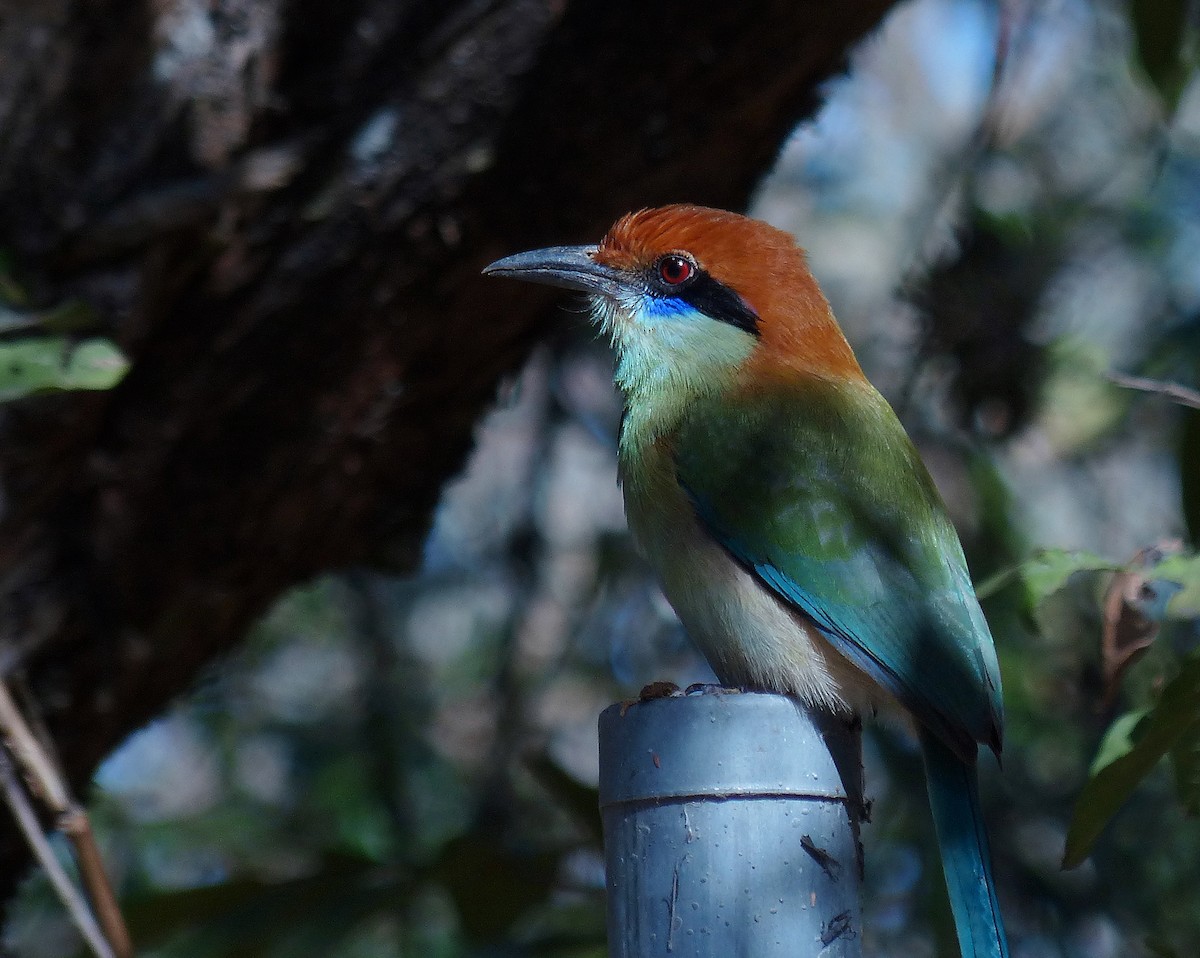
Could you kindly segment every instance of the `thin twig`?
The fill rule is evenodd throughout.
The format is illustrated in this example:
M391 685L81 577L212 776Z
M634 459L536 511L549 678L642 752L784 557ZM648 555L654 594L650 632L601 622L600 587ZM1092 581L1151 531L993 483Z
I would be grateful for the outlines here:
M133 944L110 881L87 814L81 807L73 804L58 820L57 825L73 846L76 860L84 886L106 939L110 942L117 958L131 958L134 954Z
M64 815L72 805L66 788L53 763L32 732L8 689L7 683L0 681L0 730L15 760L29 778L31 786L42 801L57 815Z
M130 958L134 953L132 943L86 813L71 797L63 776L49 752L33 733L5 683L0 680L0 733L17 764L22 769L31 789L57 817L56 824L70 842L83 884L104 934L117 958Z
M1107 371L1106 376L1110 381L1119 386L1162 396L1178 404L1191 408L1200 409L1200 391L1176 383L1129 375L1115 371Z
M61 865L42 830L31 803L14 770L12 761L7 754L0 752L0 787L18 825L25 837L36 859L42 867L77 928L96 958L117 958L84 900Z

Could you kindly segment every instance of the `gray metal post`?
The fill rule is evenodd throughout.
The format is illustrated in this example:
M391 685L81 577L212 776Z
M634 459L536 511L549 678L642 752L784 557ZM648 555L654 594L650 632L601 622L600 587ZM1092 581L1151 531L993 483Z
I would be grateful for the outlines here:
M607 868L607 921L610 958L737 958L857 958L861 955L860 852L858 834L862 789L860 736L842 720L808 713L789 697L767 694L708 691L608 707L600 717L600 794Z

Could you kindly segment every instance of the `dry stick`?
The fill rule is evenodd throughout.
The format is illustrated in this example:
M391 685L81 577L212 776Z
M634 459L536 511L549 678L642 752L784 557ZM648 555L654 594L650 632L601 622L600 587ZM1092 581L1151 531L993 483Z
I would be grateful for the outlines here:
M31 788L57 816L56 826L65 834L72 846L84 886L115 958L131 958L135 952L86 814L70 797L64 779L44 748L32 732L4 682L0 680L0 729L14 758L25 772ZM64 899L70 910L72 905Z
M1110 370L1105 376L1116 385L1144 392L1160 395L1176 403L1192 408L1200 409L1200 391L1175 383L1130 375Z
M134 952L132 941L111 884L87 814L80 806L73 804L58 818L57 827L65 834L75 850L76 860L84 886L91 900L98 920L117 958L133 958Z
M31 803L15 773L11 759L0 750L0 787L9 806L35 857L44 870L82 936L97 958L117 958L87 905L62 867L42 830Z
M31 786L43 802L57 815L63 814L71 804L67 790L53 763L30 729L20 709L11 695L5 682L0 681L0 731L13 757L26 774Z

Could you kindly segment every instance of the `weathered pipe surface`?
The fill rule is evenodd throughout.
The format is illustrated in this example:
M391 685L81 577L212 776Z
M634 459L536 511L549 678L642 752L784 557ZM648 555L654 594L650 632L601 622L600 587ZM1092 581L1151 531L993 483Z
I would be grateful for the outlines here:
M610 706L600 717L600 801L603 818L607 873L609 954L614 958L779 958L858 958L861 954L861 853L857 833L863 804L859 732L840 719L808 713L793 700L782 695L711 691Z

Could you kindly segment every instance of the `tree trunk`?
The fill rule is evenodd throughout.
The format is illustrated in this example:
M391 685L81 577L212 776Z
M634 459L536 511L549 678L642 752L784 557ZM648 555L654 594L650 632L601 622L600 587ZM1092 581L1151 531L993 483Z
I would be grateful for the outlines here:
M0 629L8 666L24 669L73 781L81 784L122 737L163 708L286 587L326 570L371 561L411 567L442 483L461 466L477 416L536 339L553 295L521 284L482 280L478 269L493 258L532 246L593 240L626 209L684 200L739 209L793 124L814 105L817 84L842 65L847 47L877 22L891 0L780 0L689 6L614 0L156 0L0 0L0 248L35 307L81 300L134 364L112 392L38 397L4 408L0 452ZM0 844L0 874L13 875L23 856L12 840Z

